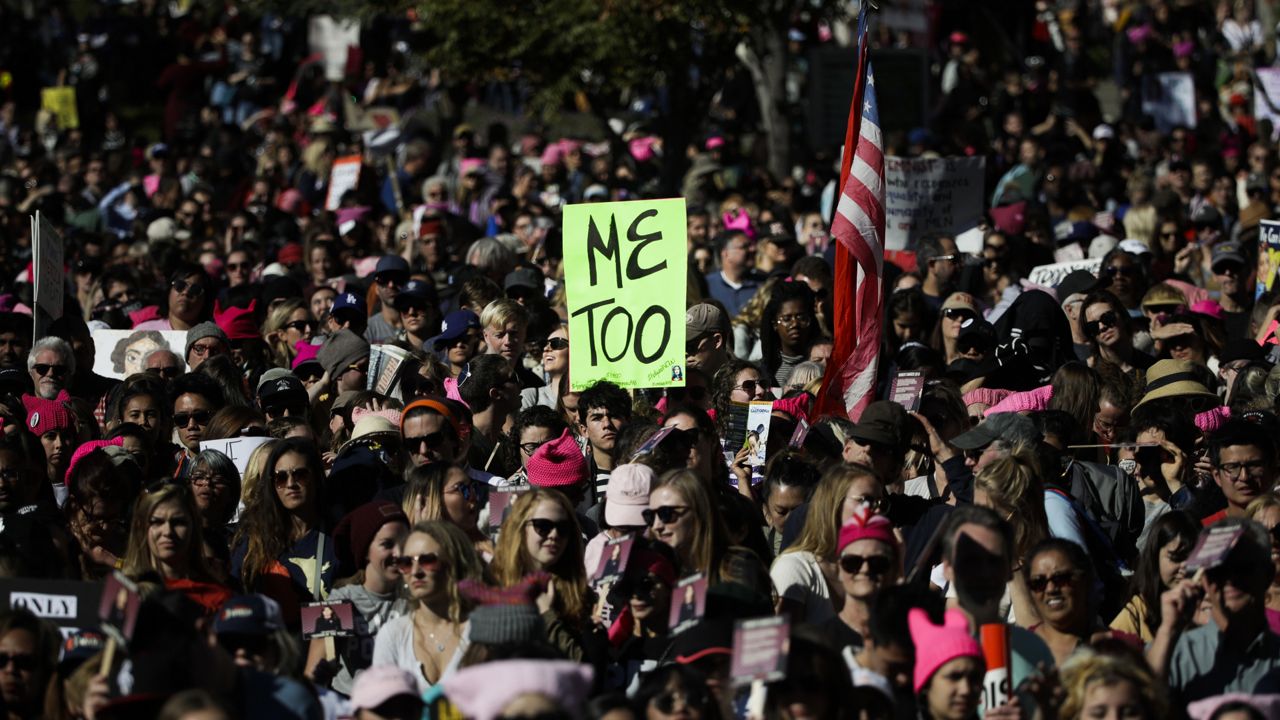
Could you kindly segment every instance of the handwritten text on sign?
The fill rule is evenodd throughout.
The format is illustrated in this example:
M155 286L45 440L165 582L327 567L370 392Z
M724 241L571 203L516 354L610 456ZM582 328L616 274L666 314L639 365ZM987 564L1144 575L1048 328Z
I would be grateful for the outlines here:
M610 203L591 203L566 206L564 213L564 266L570 329L570 379L574 391L606 379L625 388L682 386L684 382L684 312L686 301L687 248L685 206L682 198Z
M932 234L957 234L976 226L983 213L984 158L908 158L886 157L886 250L913 250L919 238Z

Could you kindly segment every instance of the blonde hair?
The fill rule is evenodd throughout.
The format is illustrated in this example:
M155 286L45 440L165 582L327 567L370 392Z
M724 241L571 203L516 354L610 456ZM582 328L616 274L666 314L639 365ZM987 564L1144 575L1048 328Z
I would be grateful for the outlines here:
M689 553L691 567L682 568L682 574L704 573L712 583L718 581L721 573L720 565L731 542L729 532L717 504L706 483L692 470L680 469L666 472L651 486L650 494L663 487L668 487L678 492L689 509L687 514L697 523Z
M571 521L572 526L561 557L547 570L553 577L555 588L557 609L564 618L574 623L584 620L589 609L586 571L583 562L584 546L573 506L561 492L545 488L536 488L519 494L502 524L491 568L497 582L503 587L513 586L536 569L525 542L525 526L543 500L557 504Z
M744 306L732 321L733 325L743 325L754 333L759 334L765 308L779 279L775 277L766 281Z
M246 469L242 478L240 501L242 505L247 506L251 504L268 457L277 440L272 440L262 444L252 451L246 463Z
M1049 537L1048 523L1044 503L1044 489L1039 476L1038 466L1032 450L1024 444L1018 444L1008 456L999 459L982 469L975 479L975 487L985 491L993 510L1011 523L1014 531L1014 545L1012 557L1022 559L1042 540Z
M441 566L447 574L447 589L449 600L449 620L455 623L461 623L469 609L458 587L459 580L467 580L484 581L484 564L470 541L462 530L452 523L438 520L414 524L409 536L420 533L429 536L440 546L442 559Z
M1246 509L1246 514L1249 519L1258 520L1265 511L1273 508L1280 509L1280 498L1273 494L1265 494L1250 502Z
M407 474L405 492L401 507L412 523L416 523L448 519L445 508L444 489L448 482L449 475L453 471L463 472L460 467L451 464L439 463L430 463L411 469Z
M821 560L833 560L836 556L844 501L853 483L859 479L870 478L883 486L883 482L870 467L854 463L845 463L833 467L824 474L815 491L802 529L797 539L784 553L808 551Z
M279 333L269 344L269 349L275 364L280 367L288 368L298 352L284 340L284 327L293 313L300 309L306 310L309 320L311 316L309 309L300 298L290 298L284 300L270 311L261 329L262 337L267 338L273 333Z
M168 484L154 491L143 494L137 500L132 517L129 539L123 563L123 571L132 578L161 569L156 559L152 556L148 539L151 515L160 506L167 503L177 503L180 509L187 517L189 530L185 551L185 564L187 579L212 582L215 578L204 557L200 514L189 486L185 484Z
M485 307L480 316L480 324L483 329L494 328L500 328L511 322L515 322L523 326L527 326L529 321L529 313L523 306L513 300L503 298L492 301Z
M1145 718L1160 718L1167 714L1168 707L1163 693L1156 691L1157 681L1149 669L1143 665L1119 656L1103 654L1083 649L1062 665L1062 686L1068 693L1060 708L1058 716L1061 720L1074 720L1081 715L1089 688L1098 685L1109 686L1124 682L1132 683L1143 701L1141 705L1146 711Z

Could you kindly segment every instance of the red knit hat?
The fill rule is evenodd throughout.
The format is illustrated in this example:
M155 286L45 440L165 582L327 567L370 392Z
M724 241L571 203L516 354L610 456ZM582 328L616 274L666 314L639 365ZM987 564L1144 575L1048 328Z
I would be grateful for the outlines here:
M22 395L22 401L27 413L26 425L27 429L38 437L49 431L72 428L74 424L74 419L66 404L71 398L64 389L54 400L48 400L27 394Z
M378 532L384 525L394 522L403 522L406 526L410 525L408 517L398 505L389 501L382 500L364 504L347 514L338 524L334 531L335 549L342 571L350 574L364 567L368 550Z
M254 312L256 305L256 300L252 300L247 308L231 307L223 310L219 302L215 300L214 316L215 322L219 328L223 330L229 340L256 339L261 337L260 333L254 318Z
M868 507L863 506L857 509L847 523L839 531L838 552L842 552L848 545L858 540L866 539L877 540L887 544L894 549L895 553L899 551L899 541L894 533L892 524L886 517L876 514Z
M586 460L573 435L566 429L559 438L544 444L531 456L527 464L527 473L530 484L537 487L564 487L585 482L588 470Z

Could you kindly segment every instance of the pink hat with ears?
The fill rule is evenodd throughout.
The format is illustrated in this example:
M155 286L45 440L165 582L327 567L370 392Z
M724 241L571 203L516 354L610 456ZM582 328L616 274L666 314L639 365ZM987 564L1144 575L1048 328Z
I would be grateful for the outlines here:
M920 693L933 675L943 666L952 660L963 657L973 657L983 661L984 657L981 645L970 633L968 620L964 613L957 609L946 610L943 626L933 625L925 611L919 608L909 610L908 620L911 637L916 649L913 686L916 693Z
M838 539L838 551L842 552L847 546L858 540L866 539L879 541L887 544L897 552L899 548L899 541L894 533L892 524L886 517L877 514L868 507L864 506L855 510L849 521L840 528Z
M308 343L304 340L298 340L294 346L297 351L297 353L291 364L291 369L296 371L300 365L310 362L319 364L318 355L321 345Z
M93 451L112 446L123 447L124 440L122 436L108 440L100 440L90 441L78 447L71 457L64 475L64 483L70 485L70 478L76 467L83 458Z

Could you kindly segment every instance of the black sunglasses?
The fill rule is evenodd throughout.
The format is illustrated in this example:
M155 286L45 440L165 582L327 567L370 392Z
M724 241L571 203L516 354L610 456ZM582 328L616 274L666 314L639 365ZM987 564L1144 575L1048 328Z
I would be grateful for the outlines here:
M970 310L961 308L949 308L943 311L943 316L948 319L953 320L964 320L977 319L977 314Z
M573 523L569 520L554 521L546 518L535 518L528 520L526 524L533 528L534 532L541 538L548 538L553 530L557 531L560 536L567 538L573 527Z
M1123 275L1127 277L1138 277L1141 273L1141 268L1135 265L1117 266L1110 265L1102 270L1107 276Z
M666 524L670 524L674 522L686 512L690 509L686 506L662 506L655 509L647 509L642 510L641 514L646 527L652 527L656 519Z
M1078 573L1075 571L1063 571L1047 576L1035 576L1030 578L1028 582L1028 586L1033 592L1042 593L1047 589L1050 583L1059 588L1065 589L1071 587L1074 583Z
M182 372L182 368L174 366L158 368L147 368L146 372L161 376L167 379L172 379L178 377Z
M213 414L211 411L182 412L175 413L173 417L176 426L182 428L187 427L191 420L195 420L196 424L200 426L204 426L208 424Z
M32 368L42 377L51 374L56 377L63 377L68 371L68 366L60 364L35 363Z
M1115 311L1108 311L1101 316L1095 321L1088 321L1083 324L1083 329L1086 335L1090 337L1096 337L1103 330L1118 327L1119 319Z
M0 653L0 669L7 668L12 662L16 670L21 671L30 671L35 669L37 665L37 659L35 655L31 654L18 654Z
M569 343L567 339L558 337L546 339L544 346L556 351L568 349Z
M314 329L315 325L311 320L298 320L286 323L283 327L285 328L292 329L300 333L309 333Z
M839 562L840 568L850 575L855 575L862 571L865 564L867 574L871 576L881 576L889 570L891 563L890 559L884 556L863 556L848 554L841 556Z
M428 449L433 450L439 449L447 439L444 431L437 431L426 435L410 437L407 436L403 438L404 447L409 450L415 450L425 443Z
M186 294L194 298L198 298L204 295L205 289L201 283L190 283L182 279L171 282L171 288L180 294Z

